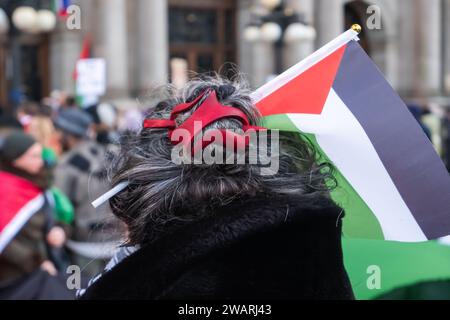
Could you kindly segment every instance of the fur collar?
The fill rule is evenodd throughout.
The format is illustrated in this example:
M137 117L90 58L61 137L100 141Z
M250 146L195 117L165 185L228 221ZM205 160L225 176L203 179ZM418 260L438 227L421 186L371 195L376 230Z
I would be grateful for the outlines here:
M219 208L202 220L185 226L171 234L166 235L150 245L144 246L138 251L120 263L96 282L93 286L89 288L83 298L87 299L110 298L150 298L154 299L172 297L177 297L170 290L177 290L176 285L185 275L186 270L199 269L201 273L208 273L210 269L209 265L218 254L223 256L229 253L233 256L241 250L241 244L248 243L255 247L255 253L258 249L258 243L269 241L267 246L271 246L270 237L274 237L273 244L277 241L277 237L285 237L292 233L300 233L308 227L315 228L316 224L323 224L331 227L325 231L331 235L322 234L318 236L328 239L334 239L337 253L331 253L341 259L336 264L343 264L340 250L340 219L343 215L343 210L335 205L329 198L320 197L307 199L302 196L279 196L261 195L250 199L239 200ZM222 267L231 269L239 265L239 258L225 261L231 265ZM203 268L202 264L209 266ZM243 261L249 257L243 257ZM318 228L317 232L322 233ZM300 248L302 244L297 244Z

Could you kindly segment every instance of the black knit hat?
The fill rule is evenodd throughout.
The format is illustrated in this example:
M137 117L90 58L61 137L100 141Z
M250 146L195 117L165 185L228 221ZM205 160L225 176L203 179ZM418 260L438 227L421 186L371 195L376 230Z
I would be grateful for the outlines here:
M69 109L61 111L55 120L55 126L65 132L73 135L79 137L83 137L87 136L89 127L93 121L92 117L86 112L78 109Z
M14 131L9 133L0 144L0 156L1 160L7 162L11 162L17 159L21 156L32 146L36 143L36 140L31 136L21 131Z

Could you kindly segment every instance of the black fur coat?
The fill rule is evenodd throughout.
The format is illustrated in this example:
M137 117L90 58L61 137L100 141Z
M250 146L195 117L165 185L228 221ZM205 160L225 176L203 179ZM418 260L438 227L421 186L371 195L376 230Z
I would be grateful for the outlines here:
M184 227L144 247L124 260L103 276L88 289L82 299L265 299L353 299L353 294L347 274L344 268L341 244L341 219L344 212L331 201L323 197L306 201L297 196L279 197L260 196L244 201L236 201L217 210L207 218Z

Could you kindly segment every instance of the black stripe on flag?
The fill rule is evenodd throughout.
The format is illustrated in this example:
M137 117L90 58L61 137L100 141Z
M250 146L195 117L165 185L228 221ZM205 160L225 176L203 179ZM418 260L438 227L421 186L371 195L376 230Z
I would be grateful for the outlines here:
M336 92L363 127L399 192L418 224L429 239L433 239L450 234L450 176L444 165L426 136L401 99L388 83L378 69L356 41L351 41L347 46L336 76L333 87Z

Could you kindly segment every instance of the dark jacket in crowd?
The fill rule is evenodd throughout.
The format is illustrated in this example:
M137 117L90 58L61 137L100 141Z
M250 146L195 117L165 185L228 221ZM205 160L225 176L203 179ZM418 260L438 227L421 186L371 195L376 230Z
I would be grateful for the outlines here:
M54 172L55 180L55 185L60 189L68 196L74 207L75 211L75 219L74 238L79 241L100 241L105 239L104 234L108 231L105 225L109 216L107 211L103 210L96 210L90 203L108 190L108 186L105 181L106 170L105 167L105 156L106 148L93 141L85 140L72 150L62 156Z
M42 209L32 216L16 236L0 255L0 283L16 280L27 275L40 268L40 266L44 261L49 259L48 256L45 243L46 221L46 214Z
M89 288L82 299L264 299L353 299L353 292L343 262L341 243L341 220L344 212L329 199L321 198L306 201L299 196L268 196L262 195L245 201L237 201L213 211L208 217L194 223L188 224L142 248L124 260L104 275ZM180 216L189 212L182 210Z

